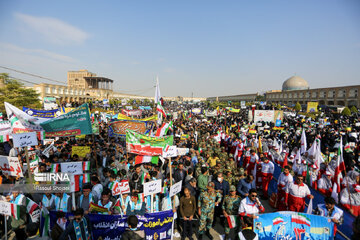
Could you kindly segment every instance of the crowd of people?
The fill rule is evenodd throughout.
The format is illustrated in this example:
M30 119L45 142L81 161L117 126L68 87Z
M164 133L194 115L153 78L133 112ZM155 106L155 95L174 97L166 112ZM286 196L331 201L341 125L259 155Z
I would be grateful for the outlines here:
M56 224L46 235L48 239L91 239L91 225L87 214L127 215L129 229L122 235L122 239L145 239L144 233L137 228L137 217L146 213L170 210L177 213L176 228L181 235L181 239L193 239L194 233L198 239L215 239L212 230L215 224L222 225L226 240L233 234L240 239L258 239L252 228L253 221L260 213L276 211L286 211L305 212L305 198L313 199L310 188L317 190L326 197L324 203L314 207L313 213L328 217L337 225L341 225L343 220L343 211L348 211L355 216L360 216L360 129L358 116L346 117L330 113L319 114L315 120L285 109L291 114L285 114L280 127L276 128L273 122L255 122L248 116L249 108L234 114L223 110L217 112L216 116L197 115L187 111L180 105L165 105L165 109L169 115L162 123L173 122L173 128L166 133L174 136L174 146L189 149L185 155L164 159L155 163L135 164L135 155L127 151L125 138L108 136L109 119L105 121L96 115L100 128L99 135L88 135L84 138L66 137L55 139L53 148L46 155L42 154L48 145L40 144L32 149L32 159L39 158L38 172L50 172L54 164L66 162L90 161L90 168L85 171L90 174L90 181L79 180L79 190L75 194L59 193L29 194L17 189L27 180L1 174L1 184L16 184L13 190L3 194L3 199L22 206L19 219L11 217L7 220L10 232L17 239L31 239L38 234L39 225L30 218L25 206L27 198L50 211L56 211ZM143 196L143 183L160 179L164 188L181 181L183 190L172 198L167 190L151 196ZM24 149L14 148L11 139L3 144L3 155L18 157L21 163L26 163L26 155ZM129 181L130 193L113 196L111 189L114 183ZM90 151L84 158L70 153L73 146L90 146ZM277 194L269 195L269 185L274 179L277 183ZM273 177L276 165L283 170L277 180ZM334 190L334 184L340 182L334 176L341 178L340 192ZM263 203L268 200L272 203L273 209L265 209ZM232 216L238 224L233 227L228 220ZM342 158L345 168L338 171L339 163ZM75 217L68 219L65 214L73 211ZM149 132L150 136L162 124L158 124ZM359 230L359 220L354 221L354 228ZM359 239L359 231L354 231L354 239ZM107 210L99 212L94 205L99 206ZM308 145L302 150L304 137Z

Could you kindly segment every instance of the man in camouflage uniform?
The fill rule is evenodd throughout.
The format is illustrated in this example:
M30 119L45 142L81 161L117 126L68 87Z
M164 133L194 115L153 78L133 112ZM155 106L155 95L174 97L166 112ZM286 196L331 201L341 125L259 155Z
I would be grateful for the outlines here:
M236 193L236 188L233 184L231 187L230 185L230 194L225 196L222 207L224 217L226 218L231 215L235 216L236 222L239 222L237 221L238 215L238 211L240 204L241 199L240 198ZM225 240L230 238L229 237L230 229L227 219L225 219ZM235 230L236 234L238 231L239 227L240 226L236 225Z
M221 201L221 194L214 191L215 184L213 182L209 182L207 188L209 189L205 192L202 192L199 197L198 204L198 213L200 217L199 236L198 240L202 240L205 229L206 230L205 234L207 235L209 239L213 239L212 235L210 234L210 230L212 226L212 223L214 218L214 214L215 206L218 206Z

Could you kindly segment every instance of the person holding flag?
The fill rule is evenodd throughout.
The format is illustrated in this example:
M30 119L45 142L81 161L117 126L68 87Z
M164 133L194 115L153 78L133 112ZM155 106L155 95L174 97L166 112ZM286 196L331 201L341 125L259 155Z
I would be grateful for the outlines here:
M303 183L304 178L302 175L298 175L297 174L295 183L291 183L286 186L285 191L285 203L288 208L289 211L300 212L304 212L305 206L305 197L308 197L309 199L313 199L314 197L311 193L307 185Z
M240 204L240 198L236 193L236 187L232 185L231 187L230 185L230 194L225 196L222 206L223 214L227 221L225 221L225 240L229 239L229 235L230 231L231 228L235 228L236 233L239 226L237 217L238 211Z
M285 166L283 171L278 178L277 186L278 186L277 206L279 211L283 211L287 210L287 208L285 202L285 194L286 196L285 190L288 185L289 184L293 182L293 177L290 173L291 168L289 166Z

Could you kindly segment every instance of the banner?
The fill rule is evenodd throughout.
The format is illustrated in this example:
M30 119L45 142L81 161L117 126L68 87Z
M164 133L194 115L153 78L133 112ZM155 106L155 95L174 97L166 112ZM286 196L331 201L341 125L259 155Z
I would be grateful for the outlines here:
M72 151L71 155L72 157L75 153L76 154L80 157L86 157L86 154L90 153L90 146L72 146Z
M194 108L190 111L194 114L201 114L202 113L202 109L200 108Z
M0 135L9 135L11 132L11 125L10 121L0 121Z
M131 130L127 130L126 133L126 141L127 151L137 154L141 155L152 156L162 155L163 151L164 148L168 145L173 145L173 136L157 137L152 137L140 134L135 132Z
M43 131L43 128L39 125L49 119L44 118L41 118L30 116L24 112L12 105L6 102L5 103L5 107L9 121L11 122L12 133L19 133L35 131Z
M0 169L2 172L2 174L5 174L10 176L23 177L22 169L19 162L18 158L16 157L0 156Z
M317 107L318 109L318 102L308 102L307 105L307 113L312 112L318 112Z
M139 109L144 110L152 110L151 106L139 106Z
M334 223L328 218L316 215L307 214L303 213L289 212L277 212L273 213L260 214L258 219L254 219L254 232L257 233L260 240L287 239L295 239L299 240L306 239L329 240L334 239Z
M56 102L56 98L54 97L44 97L43 100L43 105L45 110L49 110L53 109L58 108L58 106Z
M139 222L137 228L145 231L146 240L162 240L171 239L172 233L173 212L170 210L161 212L145 214L144 216L138 216ZM127 216L116 215L94 214L87 214L90 220L92 232L92 239L99 239L100 236L102 239L113 240L119 240L121 236L128 226L127 225ZM54 228L53 227L56 221L56 211L50 211L50 228ZM73 215L71 213L67 213L66 216L67 218Z
M124 114L128 116L141 116L142 112L142 111L141 109L135 110L124 110L123 108L122 113L123 114Z
M61 115L61 111L59 109L47 110L38 110L25 107L23 107L23 111L29 115L31 116L43 118L53 118Z
M41 123L41 127L42 126L46 132L46 137L53 137L70 136L88 134L92 134L92 129L88 105L87 103L86 103L66 114L64 114L56 118L54 118L45 122Z
M229 112L238 113L240 112L240 109L236 109L231 107L226 107L226 108Z
M35 132L28 132L26 133L12 134L13 139L14 147L19 147L34 146L38 145L37 133Z
M126 130L132 130L137 132L141 134L145 134L147 130L148 125L152 125L154 123L152 122L139 121L129 120L124 120L120 121L112 122L109 126L109 135L110 137L116 135L125 136L126 134Z

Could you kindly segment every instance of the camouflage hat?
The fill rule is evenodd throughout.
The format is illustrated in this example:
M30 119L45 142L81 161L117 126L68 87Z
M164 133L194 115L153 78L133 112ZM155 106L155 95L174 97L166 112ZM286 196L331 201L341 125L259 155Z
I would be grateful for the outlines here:
M231 158L235 157L234 156L234 155L230 153L229 156Z
M207 186L207 188L215 188L215 184L213 182L209 182Z
M230 193L232 191L236 191L236 187L233 185L231 185L230 188Z

